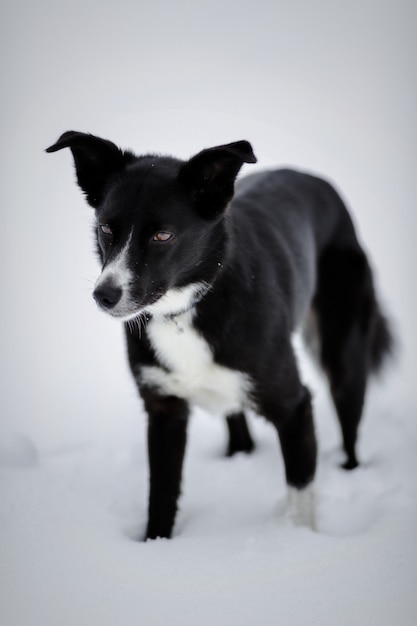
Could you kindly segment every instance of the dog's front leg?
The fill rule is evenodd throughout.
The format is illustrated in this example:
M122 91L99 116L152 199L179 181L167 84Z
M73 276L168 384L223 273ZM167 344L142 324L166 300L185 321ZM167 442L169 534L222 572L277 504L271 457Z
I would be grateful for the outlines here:
M183 462L186 444L186 435L188 415L188 406L185 401L174 396L161 396L147 389L141 392L149 418L148 427L148 446L150 481L148 520L146 535L145 539L166 538L171 537L177 510L177 503L180 493Z

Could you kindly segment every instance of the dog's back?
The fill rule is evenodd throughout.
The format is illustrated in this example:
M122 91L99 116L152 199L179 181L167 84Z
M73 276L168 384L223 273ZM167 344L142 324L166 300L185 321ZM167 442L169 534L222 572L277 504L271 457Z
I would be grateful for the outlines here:
M358 240L351 217L343 201L332 185L321 178L289 169L282 169L273 171L256 173L245 177L238 181L232 207L240 237L243 229L257 230L275 224L280 250L285 252L294 301L292 322L294 328L303 323L303 316L311 306L317 315L328 306L340 310L337 317L362 316L362 326L368 330L367 359L369 372L378 372L394 345L386 319L381 312L376 299L371 271L365 254ZM277 262L278 282L283 281L282 261L282 257ZM246 213L250 226L243 221Z

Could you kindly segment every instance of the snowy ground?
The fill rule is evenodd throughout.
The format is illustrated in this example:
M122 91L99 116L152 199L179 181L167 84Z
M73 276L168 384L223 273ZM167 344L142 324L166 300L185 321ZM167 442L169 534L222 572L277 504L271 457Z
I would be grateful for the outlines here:
M0 266L3 272L0 335L0 622L1 626L161 626L169 625L410 626L417 623L415 583L417 576L417 388L415 237L416 230L415 7L407 0L353 0L347 4L325 0L292 2L213 0L209 3L123 0L116 5L96 0L37 0L3 0L2 67ZM370 389L360 441L361 468L348 475L339 470L339 434L325 385L304 355L300 357L305 377L313 391L320 451L317 481L318 533L293 527L286 516L282 460L274 431L255 415L250 422L258 445L254 455L225 459L226 431L221 421L197 411L191 421L183 494L173 540L141 543L146 513L147 485L145 419L126 365L122 334L117 324L97 312L90 293L99 269L93 259L90 213L76 187L69 154L45 155L42 150L69 128L94 133L141 152L167 152L186 158L205 147L241 139L252 141L260 168L286 164L327 175L344 194L377 273L378 290L399 334L399 355L380 383Z
M224 458L225 432L222 423L198 411L192 418L183 497L174 539L143 543L136 541L144 532L147 493L143 413L138 418L135 398L123 404L120 412L125 419L92 440L82 440L50 449L39 447L28 437L15 435L3 440L0 452L2 487L2 623L12 626L40 624L160 625L207 624L345 624L414 625L416 613L415 587L417 499L415 447L417 443L415 423L392 403L378 402L376 389L371 395L360 446L364 466L349 475L338 469L338 432L323 390L316 397L320 446L320 459L317 486L319 532L293 527L285 514L285 494L282 463L275 435L269 425L258 419L251 421L258 445L255 455Z

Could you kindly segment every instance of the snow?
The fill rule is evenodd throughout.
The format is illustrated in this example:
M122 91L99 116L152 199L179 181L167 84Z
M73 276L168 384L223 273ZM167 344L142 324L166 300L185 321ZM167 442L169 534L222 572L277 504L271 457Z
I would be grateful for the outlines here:
M251 422L259 445L255 455L226 459L221 453L225 446L225 433L214 419L202 413L193 416L181 509L174 539L144 543L137 540L145 529L146 470L143 427L115 432L115 439L84 443L60 450L37 450L38 460L18 469L3 462L2 552L7 568L2 578L2 611L10 624L74 623L127 624L277 624L283 617L288 624L343 624L412 624L417 550L415 539L416 488L413 475L405 471L415 463L411 441L405 446L406 421L374 408L364 428L363 467L349 475L338 469L334 445L321 450L317 492L319 508L319 532L293 526L285 514L285 495L282 465L276 440L267 424L259 420Z
M416 228L414 38L415 9L406 0L381 2L352 0L348 7L324 1L283 5L262 0L255 7L235 1L207 5L154 1L148 8L126 0L119 8L92 0L68 4L47 0L31 3L5 0L3 25L2 166L0 250L2 274L0 474L0 623L5 626L137 625L367 625L416 624L415 584L417 569L417 444L415 238ZM96 310L91 294L98 272L91 241L92 216L75 184L70 154L45 155L42 150L71 128L94 133L141 152L170 152L184 158L208 146L245 138L252 141L259 163L244 170L287 164L322 173L335 182L347 201L377 273L378 290L400 338L398 356L369 391L359 448L362 465L351 474L340 470L339 432L325 383L300 347L300 367L313 392L319 445L317 486L318 532L294 526L287 514L282 461L275 433L265 421L252 415L250 421L257 447L253 455L226 459L226 427L221 421L197 410L192 415L180 509L173 539L143 543L147 500L146 420L127 367L120 326Z

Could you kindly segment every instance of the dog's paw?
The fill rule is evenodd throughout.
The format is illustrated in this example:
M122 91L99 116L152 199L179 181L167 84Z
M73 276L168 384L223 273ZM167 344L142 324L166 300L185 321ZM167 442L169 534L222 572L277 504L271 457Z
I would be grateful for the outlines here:
M313 530L316 530L316 511L314 487L311 484L301 490L290 486L288 488L288 516L296 526L302 526L307 527Z
M355 457L347 459L344 463L341 464L341 468L347 471L350 471L356 469L359 465L359 464Z

